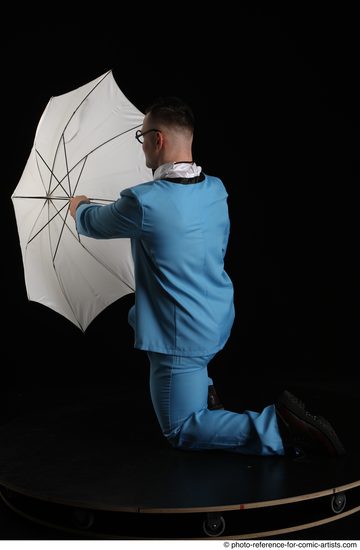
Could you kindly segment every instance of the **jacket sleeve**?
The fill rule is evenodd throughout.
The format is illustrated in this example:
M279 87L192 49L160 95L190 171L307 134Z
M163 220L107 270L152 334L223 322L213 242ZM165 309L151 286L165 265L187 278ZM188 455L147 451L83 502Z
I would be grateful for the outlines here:
M142 226L142 208L134 194L129 190L125 190L121 194L119 199L113 203L105 206L97 204L80 204L76 211L76 226L79 234L98 239L125 238L139 238Z

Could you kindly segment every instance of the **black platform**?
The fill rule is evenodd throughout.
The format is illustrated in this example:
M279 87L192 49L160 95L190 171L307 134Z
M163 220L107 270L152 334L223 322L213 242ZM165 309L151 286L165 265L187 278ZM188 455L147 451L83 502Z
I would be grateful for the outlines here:
M39 523L93 538L203 538L209 536L242 538L271 537L277 534L292 532L337 520L360 511L360 458L356 452L339 459L320 458L294 461L281 457L249 457L222 451L186 452L172 449L162 436L153 413L145 399L142 410L134 417L132 395L120 398L115 390L79 393L78 401L65 400L62 404L58 401L46 409L19 416L0 428L0 486L2 499L13 510Z

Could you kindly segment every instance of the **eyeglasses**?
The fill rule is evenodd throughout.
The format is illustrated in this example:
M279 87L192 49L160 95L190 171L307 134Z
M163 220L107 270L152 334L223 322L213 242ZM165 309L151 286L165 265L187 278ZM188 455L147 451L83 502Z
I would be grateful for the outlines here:
M137 130L135 134L135 138L137 139L139 143L143 144L144 143L144 139L143 136L150 132L160 132L160 130L153 128L154 129L150 129L144 132L142 132L139 130Z

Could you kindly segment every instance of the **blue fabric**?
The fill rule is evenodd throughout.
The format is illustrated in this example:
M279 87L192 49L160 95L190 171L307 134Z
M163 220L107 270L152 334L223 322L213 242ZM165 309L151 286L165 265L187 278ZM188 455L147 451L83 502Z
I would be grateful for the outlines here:
M227 204L227 193L223 184L217 177L205 176L202 182L182 184L160 179L135 186L122 192L119 200L108 206L82 204L77 208L76 217L77 230L80 234L99 239L127 237L131 239L135 270L135 305L129 313L129 321L135 332L134 346L139 349L167 354L186 356L196 356L212 354L223 348L230 334L234 319L233 285L224 268L224 259L227 247L230 227Z
M274 404L267 406L261 412L245 411L241 414L224 410L209 410L207 406L208 386L209 382L207 370L207 366L213 355L201 357L184 357L148 352L150 363L150 388L152 401L159 423L164 435L175 448L194 450L214 450L219 449L246 454L267 456L284 454L284 448L279 432Z
M135 269L135 306L129 311L129 321L135 332L134 347L148 351L150 363L150 388L153 405L163 433L173 446L192 450L209 449L221 449L247 454L269 455L285 453L279 433L274 405L270 405L261 412L245 411L241 414L223 410L211 410L207 409L208 387L213 381L208 377L207 364L225 344L230 334L234 319L233 285L224 268L224 261L229 235L229 220L227 204L227 193L221 181L214 177L207 176L199 183L176 183L165 180L157 180L133 187L122 192L119 200L108 206L82 204L77 208L76 217L77 229L80 234L99 239L130 237Z

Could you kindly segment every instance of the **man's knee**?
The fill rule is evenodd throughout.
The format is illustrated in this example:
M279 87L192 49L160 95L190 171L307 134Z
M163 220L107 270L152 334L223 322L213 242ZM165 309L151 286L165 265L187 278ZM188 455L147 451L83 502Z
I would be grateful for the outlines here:
M176 437L173 437L171 438L168 437L166 438L168 442L174 449L178 449L178 450L187 448L183 441L180 439Z
M174 449L181 450L190 450L195 447L194 445L195 441L191 441L187 439L184 439L184 435L181 431L176 434L168 436L164 434L168 442Z

